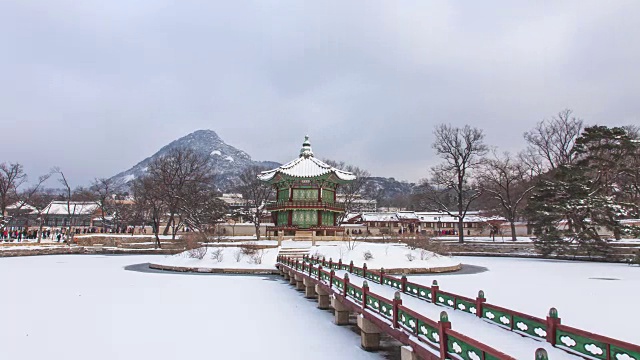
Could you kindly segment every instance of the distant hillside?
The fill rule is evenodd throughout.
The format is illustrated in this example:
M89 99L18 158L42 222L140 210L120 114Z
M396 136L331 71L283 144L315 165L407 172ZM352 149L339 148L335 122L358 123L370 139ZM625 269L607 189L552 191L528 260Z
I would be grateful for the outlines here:
M157 152L151 156L143 160L131 168L112 177L115 180L120 180L125 183L129 183L133 180L145 174L148 166L155 159L161 157L168 153L171 149L186 147L192 149L198 153L208 156L212 165L216 172L217 176L217 185L223 191L230 191L237 182L239 173L245 168L252 165L257 165L274 168L281 164L270 161L255 161L245 152L225 143L213 130L199 130L174 141L163 147Z

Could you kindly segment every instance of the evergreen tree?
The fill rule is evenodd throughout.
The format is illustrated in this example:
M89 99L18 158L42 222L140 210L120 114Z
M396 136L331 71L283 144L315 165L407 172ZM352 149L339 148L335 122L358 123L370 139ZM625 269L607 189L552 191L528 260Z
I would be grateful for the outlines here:
M608 254L609 246L606 237L602 236L603 229L611 231L617 239L624 234L629 234L634 230L620 222L621 219L638 216L637 206L625 200L625 195L620 184L622 177L628 171L629 156L635 156L638 144L631 139L625 129L594 126L585 129L581 136L577 139L572 151L576 160L573 164L562 165L550 174L547 179L542 181L528 203L527 212L537 238L534 246L544 255L582 252L589 256L602 256Z

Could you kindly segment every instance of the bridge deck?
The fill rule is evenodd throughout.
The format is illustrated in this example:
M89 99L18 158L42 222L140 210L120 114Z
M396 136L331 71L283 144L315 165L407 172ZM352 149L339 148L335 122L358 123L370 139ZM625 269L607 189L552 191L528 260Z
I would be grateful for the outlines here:
M544 348L548 353L549 359L556 360L582 358L553 347L548 343L522 336L485 321L471 314L437 305L403 294L402 299L404 305L421 314L433 320L437 320L441 311L446 311L452 324L452 329L457 331L467 336L490 346L504 353L519 359L534 359L535 349ZM392 287L368 281L369 291L391 299L396 290ZM364 279L353 274L349 274L350 282L358 286L362 286ZM336 277L343 277L347 272L343 270L335 270Z

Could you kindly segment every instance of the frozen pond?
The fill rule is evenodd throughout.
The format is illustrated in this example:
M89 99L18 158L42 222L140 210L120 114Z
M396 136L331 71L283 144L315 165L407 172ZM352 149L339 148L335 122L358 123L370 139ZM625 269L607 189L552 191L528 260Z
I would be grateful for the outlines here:
M428 285L437 278L441 289L474 298L480 289L484 290L488 302L540 317L545 318L550 307L556 307L564 324L636 344L640 344L640 331L637 324L640 324L640 313L637 309L637 303L640 298L640 267L621 264L504 258L474 257L457 257L462 263L488 268L486 272L462 275L455 274L410 276L410 280Z
M154 256L85 256L70 255L12 258L0 258L0 322L0 359L25 360L38 359L92 360L139 359L169 360L182 359L383 359L382 355L361 351L359 336L349 329L333 325L330 313L315 309L316 304L307 300L274 277L257 277L143 273L123 270L124 266L151 261Z
M316 303L306 300L276 277L261 277L148 273L123 270L126 266L154 261L155 256L87 256L70 255L12 258L0 258L0 308L2 312L0 330L0 359L63 359L67 360L168 359L383 359L383 355L364 352L359 347L360 338L350 329L335 326L329 313L315 309ZM551 306L558 307L563 323L635 343L640 343L636 324L640 323L640 314L634 306L640 296L640 268L626 265L500 258L460 257L462 263L485 267L488 271L470 274L411 276L412 280L430 284L435 277L443 290L474 297L479 289L485 290L489 302L543 317Z

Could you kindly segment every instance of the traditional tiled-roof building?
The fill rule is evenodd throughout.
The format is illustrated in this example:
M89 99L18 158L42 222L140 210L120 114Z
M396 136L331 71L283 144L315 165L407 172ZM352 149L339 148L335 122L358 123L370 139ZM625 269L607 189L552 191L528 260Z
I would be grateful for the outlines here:
M263 172L258 175L259 180L267 182L275 187L277 194L277 200L266 207L271 213L274 226L267 227L267 234L280 237L285 236L291 236L301 239L309 239L317 236L332 237L344 232L344 228L338 227L337 220L344 211L344 205L336 201L336 192L339 186L357 178L351 173L337 169L315 158L307 135L303 144L299 157L275 169Z

